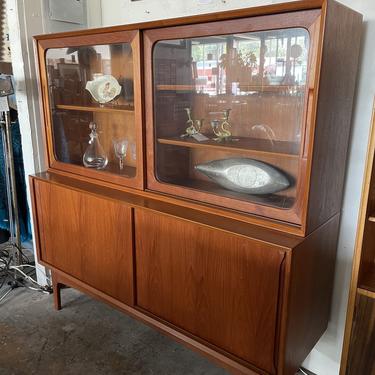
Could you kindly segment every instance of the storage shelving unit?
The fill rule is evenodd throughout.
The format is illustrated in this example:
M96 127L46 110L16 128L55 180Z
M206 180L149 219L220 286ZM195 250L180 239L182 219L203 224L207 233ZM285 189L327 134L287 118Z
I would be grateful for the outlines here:
M82 290L157 328L209 357L235 373L293 375L325 330L328 322L351 114L359 52L362 16L332 0L306 0L199 16L36 37L49 167L47 171L31 177L33 210L39 261L52 270L56 307L61 308L60 287L65 284ZM119 96L99 106L84 88L103 75L111 75L121 87ZM108 162L102 169L89 167L83 162L93 121L97 124L96 131ZM125 167L121 170L112 142L119 138L131 141L134 147L124 160ZM223 183L223 174L233 185ZM107 77L109 89L114 81Z

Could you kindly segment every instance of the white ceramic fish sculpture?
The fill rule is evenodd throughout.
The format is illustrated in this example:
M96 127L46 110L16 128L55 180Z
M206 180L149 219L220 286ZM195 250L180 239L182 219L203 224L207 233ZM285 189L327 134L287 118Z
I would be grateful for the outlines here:
M221 186L227 189L238 192L257 195L275 193L287 189L291 184L287 177L278 169L266 163L254 159L246 158L231 158L227 159L214 160L206 163L196 165L195 169L209 177Z

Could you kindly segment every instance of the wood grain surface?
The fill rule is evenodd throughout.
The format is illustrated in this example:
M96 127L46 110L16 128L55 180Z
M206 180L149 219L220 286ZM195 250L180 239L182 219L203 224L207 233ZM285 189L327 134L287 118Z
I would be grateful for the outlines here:
M286 330L286 339L281 341L279 368L280 374L291 375L296 373L298 368L325 331L330 317L336 254L339 223L340 215L337 215L304 239L304 241L292 250L290 268L286 273L288 279L284 301L289 301L285 313L286 321L282 323L282 328Z
M133 304L133 255L131 209L128 205L106 199L95 197L66 188L56 186L46 183L40 182L35 185L36 205L36 216L38 223L40 245L40 260L57 268L69 274L127 304Z
M136 209L135 217L137 305L159 317L215 345L220 348L269 372L274 372L274 356L279 294L279 280L285 255L283 251L254 241L200 226L183 220L174 219L164 215L156 214Z
M314 141L310 186L308 197L308 213L306 227L306 233L310 233L320 225L339 212L341 208L348 146L356 79L357 75L360 43L362 31L362 15L334 1L327 1L323 45L320 68L320 74L315 131L310 141Z
M352 330L349 351L348 365L345 374L348 375L357 375L362 374L371 375L375 375L375 299L358 294L355 309L355 317Z

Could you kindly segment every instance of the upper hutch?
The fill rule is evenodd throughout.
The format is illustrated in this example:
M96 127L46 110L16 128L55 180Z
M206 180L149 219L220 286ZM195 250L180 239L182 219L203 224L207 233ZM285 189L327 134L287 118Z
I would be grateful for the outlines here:
M49 167L47 172L31 177L37 242L40 261L52 269L56 291L62 283L74 286L105 300L197 349L231 369L244 373L293 374L325 329L328 320L338 228L361 30L362 16L334 1L311 0L108 28L38 36L36 42ZM55 302L60 306L59 291Z

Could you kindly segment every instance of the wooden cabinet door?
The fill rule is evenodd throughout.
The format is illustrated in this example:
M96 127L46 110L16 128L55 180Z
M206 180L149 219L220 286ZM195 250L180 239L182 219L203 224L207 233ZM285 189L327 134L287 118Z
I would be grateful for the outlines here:
M40 71L40 83L43 94L44 118L46 125L46 134L49 168L80 175L120 185L144 189L143 168L142 99L140 53L141 36L139 29L119 31L90 33L85 35L81 33L67 37L60 36L36 37ZM102 150L95 159L95 163L99 163L100 167L85 168L93 162L85 158L89 137L94 137L95 142L100 142ZM129 151L124 158L124 169L120 168L119 161L114 152L113 140L128 140ZM102 91L105 98L98 97L97 87L104 84L107 90ZM110 105L97 105L103 100L110 100ZM111 100L117 86L118 92L115 100ZM96 138L92 128L92 123L96 123ZM116 144L119 149L125 146L124 142ZM108 81L108 73L114 78ZM101 83L97 79L106 81Z
M36 219L36 225L39 236L40 246L39 256L41 261L58 269L127 304L133 304L133 276L131 208L119 202L101 198L55 185L34 180Z
M310 107L315 99L317 60L322 17L320 8L301 11L200 23L144 30L145 117L147 148L147 189L193 200L302 226L306 210L309 170L312 143L309 139L314 121L313 112ZM221 171L230 169L229 165L238 165L238 158L253 158L272 166L283 173L284 187L273 194L256 195L239 193L242 189L231 182L226 185L225 178L233 179ZM186 122L191 114L194 120L205 119L198 127L207 138L205 142L198 142L186 134ZM226 142L216 142L224 135L216 130L223 116L229 120ZM290 52L294 47L299 50L298 68ZM266 56L264 46L275 46L285 42L284 48L268 48ZM250 60L256 61L257 76L252 72ZM209 44L211 53L202 52ZM266 124L263 130L259 131L259 124ZM288 82L292 83L293 90L289 90ZM268 138L272 133L272 143Z
M198 337L260 368L272 373L275 371L275 343L278 327L278 314L280 282L285 254L283 249L247 238L168 216L137 209L135 213L136 271L136 282L137 288L136 305Z

